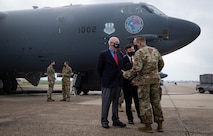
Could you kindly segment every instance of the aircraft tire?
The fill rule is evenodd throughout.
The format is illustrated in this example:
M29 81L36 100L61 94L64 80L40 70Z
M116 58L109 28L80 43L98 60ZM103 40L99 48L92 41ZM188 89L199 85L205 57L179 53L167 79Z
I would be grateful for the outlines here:
M0 79L0 94L4 94L5 93L3 89L3 81L4 80Z
M213 94L213 91L209 91L210 94Z
M205 93L205 90L203 88L199 88L199 92L201 93Z
M77 95L80 95L81 91L82 90L78 88L77 90L76 88Z
M88 95L89 90L85 90L83 91L84 95Z
M0 78L0 89L3 89L3 82Z
M8 92L12 90L12 80L11 80L8 78L7 78L3 80L3 90L8 93Z
M17 86L17 82L16 78L9 78L9 77L3 80L3 90L7 93L12 93L16 92Z
M12 91L16 91L17 90L17 86L18 84L16 78L12 78Z

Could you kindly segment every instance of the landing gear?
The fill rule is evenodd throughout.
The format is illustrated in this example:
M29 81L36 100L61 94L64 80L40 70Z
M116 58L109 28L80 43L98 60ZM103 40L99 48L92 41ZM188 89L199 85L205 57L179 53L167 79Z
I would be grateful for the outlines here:
M7 77L1 78L2 83L3 87L3 91L6 93L12 93L16 92L18 82L17 84L17 82L16 78L11 76L9 76Z
M81 84L82 77L86 75L84 74L83 74L79 72L80 73L75 73L73 77L73 90L75 90L75 94L80 95L80 94L83 90L84 94L86 94L90 91L84 92L82 87Z
M88 72L79 72L74 74L73 79L73 86L75 89L77 95L78 95L82 92L85 94L83 95L87 95L89 91L98 90L100 90L100 85L99 76L97 72L98 71L90 71Z
M0 78L0 89L4 88L3 87L3 82Z
M72 89L75 95L80 95L81 91L79 88L79 82L78 84L79 79L79 75L80 73L77 74L76 72L73 76L72 84L72 88L71 91Z
M88 95L89 90L83 90L84 95Z
M14 93L16 92L18 83L16 79L17 73L7 73L5 74L1 74L0 77L0 81L2 81L0 85L0 91L2 91L4 93ZM39 82L41 75L42 77L42 72L35 72L37 73L32 72L30 73L20 73L19 72L18 77L23 78L24 78L32 84L32 85L37 86ZM3 83L3 88L1 84Z
M201 93L205 93L205 90L203 88L199 88L199 92Z

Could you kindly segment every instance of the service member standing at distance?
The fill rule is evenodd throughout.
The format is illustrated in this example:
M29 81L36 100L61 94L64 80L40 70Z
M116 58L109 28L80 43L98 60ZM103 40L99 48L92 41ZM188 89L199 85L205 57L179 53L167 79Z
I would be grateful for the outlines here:
M47 98L47 102L51 102L56 100L52 99L52 94L55 82L55 78L56 80L55 75L55 69L53 68L55 64L55 61L51 61L51 64L48 66L47 71L48 83Z
M118 126L123 127L127 126L119 120L118 111L118 104L121 88L121 82L122 78L121 71L123 58L123 54L118 50L120 42L118 38L116 37L111 37L108 42L109 46L109 49L102 51L99 56L98 64L97 69L101 78L102 101L101 121L102 127L105 128L109 128L108 114L111 103L112 103L112 116L113 126Z
M143 36L139 36L134 39L134 41L135 42L138 48L134 56L134 64L131 70L126 71L123 71L123 76L126 78L131 78L131 76L137 74L132 83L138 86L138 93L140 108L140 112L143 122L146 125L143 127L139 127L138 129L139 131L152 133L153 132L151 124L153 123L152 118L152 110L154 115L154 120L158 125L157 131L162 132L163 132L163 128L162 123L164 120L161 106L160 101L160 95L159 90L160 80L159 73L162 69L164 65L164 62L161 55L160 54L156 48L150 47L146 45L146 40Z
M63 99L60 101L66 101L70 102L70 83L71 85L70 80L72 73L72 69L69 65L69 62L67 61L65 61L64 64L61 75L62 75L62 93Z

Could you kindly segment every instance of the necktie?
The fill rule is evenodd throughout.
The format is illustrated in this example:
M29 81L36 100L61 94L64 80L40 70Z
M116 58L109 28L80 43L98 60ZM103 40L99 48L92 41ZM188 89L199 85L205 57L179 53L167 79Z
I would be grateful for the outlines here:
M118 57L116 51L114 51L114 59L117 65L118 65Z
M130 58L130 62L133 67L133 61L131 56Z

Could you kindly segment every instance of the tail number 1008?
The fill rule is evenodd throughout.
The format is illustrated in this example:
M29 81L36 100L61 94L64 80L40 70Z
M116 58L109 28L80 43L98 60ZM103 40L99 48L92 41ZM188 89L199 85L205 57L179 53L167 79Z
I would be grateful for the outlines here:
M88 26L84 27L79 27L78 29L78 33L84 34L85 33L96 33L96 26Z

